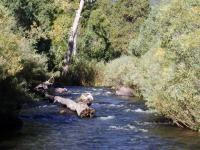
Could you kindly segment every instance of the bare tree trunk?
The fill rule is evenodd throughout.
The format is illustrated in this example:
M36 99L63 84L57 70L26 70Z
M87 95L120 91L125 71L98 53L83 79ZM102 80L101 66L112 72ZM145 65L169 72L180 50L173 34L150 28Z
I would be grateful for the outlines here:
M74 47L73 54L71 55L75 56L77 52L77 35L79 34L76 34L74 38Z
M68 43L68 49L65 55L63 69L63 74L66 74L68 70L68 67L71 61L72 55L76 53L76 43L77 33L79 22L81 17L81 13L82 11L84 6L85 0L80 0L79 8L76 13L75 19L74 20L73 25L70 32Z

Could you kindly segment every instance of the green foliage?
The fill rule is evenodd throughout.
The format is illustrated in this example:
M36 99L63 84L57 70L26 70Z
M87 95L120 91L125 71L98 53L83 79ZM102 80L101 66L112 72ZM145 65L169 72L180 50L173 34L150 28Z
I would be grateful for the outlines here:
M57 13L56 7L54 4L54 0L13 0L2 0L2 2L4 5L5 6L9 8L9 9L15 17L17 21L17 25L26 29L30 29L33 22L37 23L37 25L41 25L43 28L44 29L48 29L52 24L55 17Z
M67 78L68 83L81 84L85 85L89 84L98 85L104 85L101 83L110 83L103 80L105 66L103 62L108 62L113 59L118 57L122 54L128 54L128 49L129 39L136 38L139 32L139 27L144 21L149 11L149 5L148 0L143 0L125 1L121 0L117 1L104 0L102 1L97 1L92 3L86 3L84 10L82 14L81 25L79 29L78 36L78 51L78 55L74 62L72 62L72 66L68 75ZM58 56L62 56L59 53Z
M19 101L25 96L23 95L28 96L30 90L33 86L46 79L47 72L46 67L46 57L36 54L34 50L31 47L29 41L18 34L13 33L12 29L15 25L15 21L8 10L0 4L0 30L1 34L0 35L0 95L1 99L0 106L1 109L0 114L7 112L11 113L15 112L18 108Z
M50 58L52 62L53 60L53 64L51 68L55 67L56 68L58 69L59 68L62 66L63 58L63 57L66 52L68 48L68 42L67 44L68 38L67 40L68 36L72 22L72 16L71 16L67 14L60 14L56 19L54 22L54 24L50 36L52 40L52 45L50 51Z
M46 80L49 74L48 70L56 71L61 65L65 51L67 50L67 43L68 33L72 23L72 20L76 10L78 1L44 0L41 1L37 0L16 0L18 1L10 0L2 0L0 3L0 33L1 31L0 40L0 95L1 99L0 106L1 109L0 113L12 113L19 109L19 104L28 97L32 96L31 90L38 84Z
M80 56L76 58L74 58L72 63L69 67L69 72L68 70L66 77L61 81L69 85L83 85L87 86L90 85L94 85L95 83L95 79L99 70L97 70L96 63L95 61L89 61L84 58L85 57Z
M141 26L148 15L149 13L149 1L147 0L119 0L115 2L114 3L111 9L112 10L111 14L113 14L109 17L111 25L110 32L111 43L112 43L114 48L117 49L124 54L128 54L128 46L130 42L130 39L135 39L138 35L140 26Z
M77 9L79 1L63 0L16 0L2 0L0 3L8 8L11 13L16 21L15 33L16 31L28 39L31 44L32 49L35 49L37 53L44 55L48 58L48 71L57 71L61 67L64 55L64 54L68 48L67 42L68 38L69 31L74 17L75 11Z
M51 27L52 29L49 33L49 37L51 40L51 46L48 57L51 61L49 68L53 69L54 71L59 70L62 66L64 55L68 49L68 40L69 34L73 21L76 9L78 8L79 1L75 1L67 0L68 1L62 0L55 0L54 2L58 9L59 11L60 9L59 13L53 22L53 24Z
M200 0L175 0L167 4L161 5L153 10L141 29L139 37L130 44L130 48L135 56L140 56L136 60L136 65L134 60L127 64L132 64L132 67L126 67L130 69L124 69L127 63L123 58L112 62L108 65L108 71L116 66L120 66L120 71L116 70L109 73L112 80L120 81L127 86L136 85L147 102L147 104L150 108L154 109L159 113L171 119L180 126L185 126L195 130L199 130L200 120L200 98L199 93L200 83L199 85L200 77L200 60L199 62L200 54L200 32L199 28L200 20ZM127 82L125 82L128 75L130 77ZM110 68L109 66L114 66Z
M118 57L122 54L128 54L127 47L128 49L129 39L136 38L139 32L139 27L143 22L147 15L149 10L149 5L148 0L130 0L126 1L122 0L117 1L103 0L101 1L97 1L90 12L90 15L86 15L87 17L82 20L83 27L80 30L81 34L78 41L80 41L78 46L79 50L85 54L88 58L92 59L108 61Z
M15 34L10 33L10 29L14 26L14 19L11 17L9 17L9 12L6 8L1 5L0 6L0 29L1 33L0 38L0 74L1 72L0 80L4 79L10 75L16 74L18 72L23 68L20 66L20 62L21 58L20 59L19 53L16 49L18 45L19 40L18 36L14 35ZM14 49L13 50L11 53L10 49Z
M150 107L155 108L159 112L170 118L172 118L175 122L196 130L200 123L199 116L198 118L200 112L196 110L200 108L200 99L198 91L199 86L197 83L199 79L200 63L199 59L200 55L200 40L199 35L200 31L198 27L200 23L200 13L195 11L200 7L200 0L192 0L186 1L183 0L179 1L174 1L167 5L159 7L156 14L152 13L147 21L152 23L148 26L149 32L147 32L147 27L145 26L143 32L140 34L144 36L146 34L145 38L138 39L144 42L144 47L147 48L146 53L142 58L143 62L143 68L146 81L144 83L146 86L144 93ZM139 49L143 47L142 43L138 48Z
M142 78L138 69L138 65L139 61L138 59L131 56L123 56L119 58L112 61L105 65L103 72L103 80L101 83L101 85L106 86L118 87L119 86L127 86L133 89L135 97L136 96L141 97L141 91L140 93L141 88L139 86L138 82L142 80Z

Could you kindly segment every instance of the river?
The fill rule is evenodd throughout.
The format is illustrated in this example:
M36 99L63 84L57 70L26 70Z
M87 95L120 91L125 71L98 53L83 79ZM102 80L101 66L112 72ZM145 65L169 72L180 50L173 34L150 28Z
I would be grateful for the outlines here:
M111 150L109 149L122 150L186 150L190 149L195 150L200 150L200 134L186 129L183 129L173 126L168 122L159 122L157 115L146 108L144 102L135 98L128 98L115 96L109 89L101 88L73 87L66 87L72 92L68 97L75 98L84 92L90 92L94 95L95 100L92 106L96 109L96 117L92 119L79 119L76 115L72 114L63 115L59 114L60 106L46 102L39 102L31 107L24 107L19 117L23 120L24 124L23 128L18 132L11 136L7 136L0 141L0 149L2 150L6 149L15 150L97 150Z

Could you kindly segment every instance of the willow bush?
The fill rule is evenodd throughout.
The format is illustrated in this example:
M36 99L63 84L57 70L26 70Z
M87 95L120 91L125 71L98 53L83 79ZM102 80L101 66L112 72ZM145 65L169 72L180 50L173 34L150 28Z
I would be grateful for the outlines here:
M138 61L131 61L128 63L122 59L115 60L108 64L109 71L116 67L115 72L110 72L109 75L104 77L106 78L118 81L122 81L125 85L136 85L142 95L147 102L147 104L150 108L155 110L166 117L172 119L177 125L190 128L194 130L199 130L200 126L200 97L199 93L200 86L199 82L200 76L199 72L200 70L200 32L199 28L200 22L200 0L177 0L158 6L152 10L148 18L141 28L139 36L131 42L129 47L134 56L131 56ZM126 67L130 69L124 69L125 67L131 65L134 67ZM127 76L130 76L127 83Z
M200 113L199 109L200 107L199 86L198 82L200 77L199 75L200 63L199 59L200 55L200 39L199 35L200 31L198 27L200 23L200 13L198 10L200 7L200 0L177 0L159 7L154 11L152 13L146 22L141 33L141 37L136 48L137 49L141 49L144 54L146 50L147 52L141 57L143 65L141 70L145 70L143 75L146 81L142 82L145 88L144 93L145 97L148 101L148 106L155 109L160 113L171 119L180 126L185 126L199 131L200 119L199 117ZM142 44L144 41L144 47Z

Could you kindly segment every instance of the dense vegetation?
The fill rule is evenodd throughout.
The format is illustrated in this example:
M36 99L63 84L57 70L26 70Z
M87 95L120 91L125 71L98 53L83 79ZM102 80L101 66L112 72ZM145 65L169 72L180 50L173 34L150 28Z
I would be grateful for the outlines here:
M0 106L0 115L5 114L12 113L16 114L20 107L20 103L26 100L34 98L33 89L36 85L44 81L54 74L59 74L57 72L62 64L63 56L67 48L67 42L68 33L72 23L74 13L77 7L78 1L72 1L68 2L64 1L45 0L41 1L29 0L2 0L0 3L0 55L0 95L1 99Z
M15 30L16 24L15 20L10 14L9 10L1 5L0 6L0 50L0 95L1 99L0 106L0 113L11 113L14 111L18 110L18 106L19 102L23 97L20 95L28 96L27 93L32 86L36 84L40 81L46 79L46 60L45 56L40 55L36 54L35 50L30 46L30 42L19 34L17 30Z
M109 0L93 1L86 3L79 28L78 33L77 55L73 58L72 63L66 76L60 76L60 69L62 65L64 55L68 47L67 42L70 29L79 1L75 0L2 0L0 4L0 94L1 100L0 104L2 109L0 113L5 113L12 112L18 108L17 105L24 95L30 97L33 87L53 75L57 77L57 81L61 81L64 83L76 85L91 85L110 86L114 87L121 86L127 86L134 89L135 95L143 97L147 102L148 107L156 111L160 114L173 120L176 124L196 130L200 129L200 98L199 94L200 84L200 35L200 0L180 0L168 1L155 7L150 10L149 0L123 0L113 1Z
M91 4L86 5L83 13L83 17L81 21L81 26L79 31L78 44L78 54L76 59L68 73L67 83L73 82L80 84L89 85L93 85L102 82L100 77L101 72L98 70L103 70L104 67L103 64L121 56L129 54L128 47L130 41L138 36L140 27L146 18L148 14L150 9L148 0L120 0L116 1L104 0L100 0L102 1L97 1ZM80 67L80 64L83 64L83 67ZM73 69L77 68L75 72ZM80 74L80 76L76 75ZM87 73L89 76L88 78Z
M113 61L106 66L105 77L105 83L109 84L114 86L118 84L126 85L134 88L136 92L146 100L149 107L155 110L159 113L171 119L180 126L188 127L195 130L199 130L200 124L200 97L199 92L200 86L199 82L200 76L199 72L200 67L200 63L199 59L200 55L200 32L199 28L200 22L200 0L176 0L169 3L166 3L152 10L148 18L142 26L140 33L137 39L132 40L129 46L129 50L133 52L133 56L126 56Z

